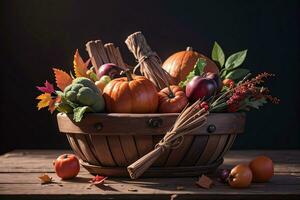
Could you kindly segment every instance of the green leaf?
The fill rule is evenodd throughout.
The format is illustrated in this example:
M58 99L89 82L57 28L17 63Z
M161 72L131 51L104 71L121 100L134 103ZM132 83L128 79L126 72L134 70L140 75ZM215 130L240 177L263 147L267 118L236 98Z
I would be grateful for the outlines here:
M243 51L238 52L232 55L227 59L225 64L225 68L229 70L239 67L244 61L246 57L247 53L247 50L243 50Z
M73 108L67 104L62 102L60 104L59 102L56 106L56 108L59 112L68 113L72 113L73 109L72 111Z
M241 108L241 110L249 110L249 108L253 108L258 109L263 106L263 105L267 103L266 99L265 98L255 99L253 98L251 99L248 98L244 100L243 105Z
M201 76L203 74L204 68L206 65L207 64L205 60L201 58L199 58L196 63L194 67L195 75L196 76Z
M179 85L180 87L185 88L186 84L195 76L199 76L203 74L204 68L206 65L207 64L205 60L201 58L199 58L196 63L193 70L188 74L185 80L180 82Z
M226 79L239 80L245 77L250 71L248 69L240 68L229 72L225 77Z
M225 55L222 49L217 42L215 42L213 47L212 54L212 59L217 62L219 63L220 67L223 67L225 60Z
M73 119L75 122L80 122L83 117L84 113L88 112L92 112L92 109L88 106L84 106L82 107L78 107L73 109L73 114L74 112Z

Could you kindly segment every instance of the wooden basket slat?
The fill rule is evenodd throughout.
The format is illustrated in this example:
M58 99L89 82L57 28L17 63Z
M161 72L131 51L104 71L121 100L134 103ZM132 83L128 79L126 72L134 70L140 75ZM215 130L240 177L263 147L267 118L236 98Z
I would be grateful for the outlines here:
M117 166L113 158L109 148L108 143L106 136L96 135L91 135L91 140L92 140L95 151L95 153L97 157L100 161L102 165L102 166L106 166L110 167Z
M220 135L212 135L210 136L209 136L205 149L197 161L196 164L198 166L206 165L208 162L210 158L213 154L219 143L220 137Z
M195 164L200 156L203 152L206 146L208 139L209 136L204 136L204 135L202 136L194 136L194 139L192 144L187 152L187 153L184 157L184 159L180 162L180 166L191 166L195 165Z
M164 165L166 162L168 158L170 151L170 149L167 149L166 151L162 153L160 157L155 161L153 165L154 167L157 166L164 166ZM154 149L156 144L162 139L162 136L154 135L153 136L153 146L152 148Z
M94 158L96 159L100 166L101 166L103 165L100 160L100 157L97 155L96 150L92 142L92 138L91 135L85 135L86 141L87 141L87 145L89 146L90 151L91 151Z
M224 149L224 147L225 147L228 136L229 135L221 135L220 138L219 142L213 154L210 159L209 158L208 164L210 164L217 160L217 159Z
M185 136L183 142L178 148L174 149L171 150L170 154L166 163L165 166L178 166L180 162L184 157L189 149L194 139L194 136L190 135L192 136Z
M77 145L77 140L74 139L75 135L74 137L73 134L67 134L67 137L70 145L73 150L79 158L86 162L87 160L86 158L81 151L81 148L80 150L78 143Z
M130 135L126 136L122 135L123 136L120 136L121 147L122 147L127 163L132 163L138 159L139 157L139 155L136 146L135 142L134 137Z
M228 152L232 145L236 137L236 135L232 134L228 136L230 137L229 138L227 143L223 151L219 157L218 159L220 158L224 158L222 157L224 156L226 152Z
M128 165L128 163L125 157L123 150L121 146L121 144L119 136L108 136L107 138L109 147L115 161L118 166L124 167Z
M93 153L90 148L89 144L85 136L86 135L76 134L75 139L76 137L79 146L81 150L81 151L85 157L86 157L89 162L90 163L94 165L98 165L100 164L96 158L95 157Z
M135 138L137 148L139 156L141 157L148 153L149 152L153 150L153 145L152 136L148 135L142 136L143 135L141 135L134 136Z

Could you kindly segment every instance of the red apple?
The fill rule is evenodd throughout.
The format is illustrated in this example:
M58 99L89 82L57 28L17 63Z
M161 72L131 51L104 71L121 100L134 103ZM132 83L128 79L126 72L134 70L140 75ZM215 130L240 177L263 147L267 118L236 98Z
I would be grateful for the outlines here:
M213 79L215 82L217 86L218 90L218 92L221 91L221 90L223 86L223 84L221 80L219 75L215 73L208 72L204 74L204 77L209 79Z
M112 63L107 63L102 65L101 65L98 71L97 76L100 79L102 76L107 75L112 79L118 78L122 76L120 74L122 70L122 68Z
M208 99L215 94L216 94L217 90L217 86L216 82L212 79L206 78L204 78L200 76L195 76L192 80L187 83L186 88L186 94L189 100L193 102L198 100L199 99L207 100Z

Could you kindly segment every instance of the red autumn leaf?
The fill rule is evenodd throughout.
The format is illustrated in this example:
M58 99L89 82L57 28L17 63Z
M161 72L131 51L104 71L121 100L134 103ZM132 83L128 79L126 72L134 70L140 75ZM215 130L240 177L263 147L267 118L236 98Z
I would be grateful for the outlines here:
M96 176L89 181L91 184L92 185L98 185L103 183L108 177L96 175Z
M53 67L54 75L55 73L56 84L58 88L60 88L63 92L65 88L66 87L71 84L73 79L72 79L70 75L62 70L54 68Z
M47 81L43 84L46 86L36 86L38 90L39 90L44 93L50 93L50 94L54 92L55 91L53 85L46 80Z
M73 64L74 66L74 70L76 77L87 77L88 79L88 76L86 72L87 72L89 63L90 63L90 59L88 59L85 63L83 60L78 51L78 48L75 53L74 58Z

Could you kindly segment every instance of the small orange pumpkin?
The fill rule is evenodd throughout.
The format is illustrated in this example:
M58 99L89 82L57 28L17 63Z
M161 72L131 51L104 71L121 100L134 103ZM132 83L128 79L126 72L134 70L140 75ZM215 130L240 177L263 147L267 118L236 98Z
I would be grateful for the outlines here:
M131 73L127 70L126 75L128 77L123 77L115 79L109 82L105 87L103 93L105 100L106 104L106 108L108 112L121 113L153 113L157 111L158 103L158 97L157 90L153 83L149 80L142 76L136 76L132 77Z
M186 79L186 77L193 69L198 59L201 58L205 59L207 63L204 69L205 74L206 72L219 73L219 70L216 64L211 60L207 57L195 51L193 51L191 47L187 47L186 51L181 51L176 53L172 55L164 62L162 66L171 76L173 78L174 84L177 84Z
M185 93L180 87L175 85L171 85L170 88L167 87L163 89L158 93L159 99L159 104L158 111L161 113L176 113L181 112L188 103L188 100Z

